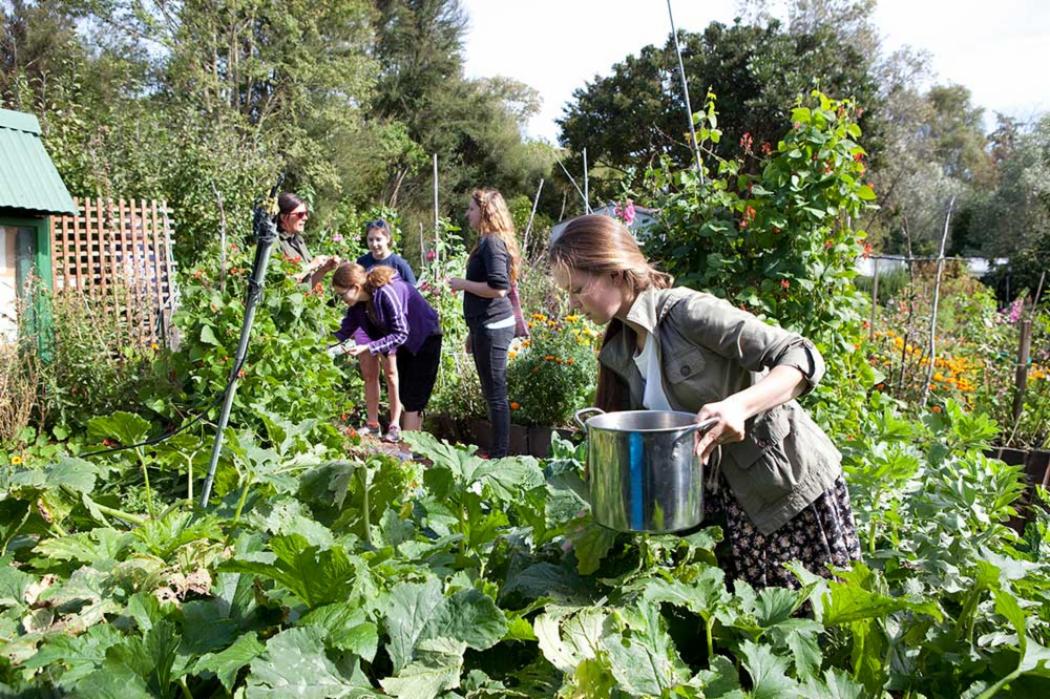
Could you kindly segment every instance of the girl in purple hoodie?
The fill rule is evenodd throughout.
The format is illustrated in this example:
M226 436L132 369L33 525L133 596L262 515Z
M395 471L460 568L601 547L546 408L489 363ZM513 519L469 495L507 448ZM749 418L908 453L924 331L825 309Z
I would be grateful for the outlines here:
M384 440L390 442L400 441L402 427L406 430L420 430L422 415L433 389L440 361L441 332L437 314L413 285L404 281L391 267L377 266L367 271L359 264L343 263L335 271L332 282L334 293L349 306L336 336L341 342L352 338L359 329L366 330L369 342L355 346L348 352L356 357L366 352L379 358L386 380L391 412L389 428ZM367 395L366 408L369 415L378 415L378 395Z

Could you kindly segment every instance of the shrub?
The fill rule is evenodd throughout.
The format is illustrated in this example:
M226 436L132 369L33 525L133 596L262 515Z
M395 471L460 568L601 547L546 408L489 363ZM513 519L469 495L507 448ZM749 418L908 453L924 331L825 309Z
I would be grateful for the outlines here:
M595 350L595 341L598 335L592 326L577 315L568 315L561 319L551 318L541 313L533 313L528 321L533 335L519 344L520 349L512 350L508 370L508 391L511 404L512 421L519 424L560 426L568 423L575 411L592 403L597 373L597 356Z
M271 258L265 289L256 311L249 346L231 416L231 425L258 426L261 409L292 420L306 415L329 420L354 409L361 384L354 363L342 358L334 364L323 349L334 340L332 333L338 328L342 310L322 284L311 290L293 279L300 265L278 253ZM179 351L171 357L171 369L183 383L183 396L155 395L149 405L170 419L187 409L192 413L207 407L210 417L218 416L218 405L207 405L223 393L231 371L243 321L245 293L252 260L250 253L232 244L225 276L221 275L216 254L206 255L198 266L188 271L175 323L184 337Z
M84 430L92 417L120 410L141 410L140 398L143 394L159 392L169 386L163 375L152 371L152 362L162 351L158 345L144 345L136 328L113 313L113 304L119 293L99 297L73 288L54 293L29 289L25 297L35 299L32 309L21 303L17 314L20 322L18 341L5 348L0 363L0 393L5 397L0 412L0 442L15 438L23 428L32 426L37 433L49 431L61 438ZM49 318L49 323L35 324L34 318Z

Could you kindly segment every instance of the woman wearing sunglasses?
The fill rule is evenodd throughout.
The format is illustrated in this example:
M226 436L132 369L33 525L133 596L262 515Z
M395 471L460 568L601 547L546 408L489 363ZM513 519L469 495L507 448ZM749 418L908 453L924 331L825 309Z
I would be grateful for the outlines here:
M280 250L288 259L299 259L304 269L295 277L298 281L308 283L311 289L322 282L326 274L337 267L340 262L338 257L326 255L315 257L309 252L302 235L310 212L305 202L294 193L284 192L278 198L279 212L277 222Z

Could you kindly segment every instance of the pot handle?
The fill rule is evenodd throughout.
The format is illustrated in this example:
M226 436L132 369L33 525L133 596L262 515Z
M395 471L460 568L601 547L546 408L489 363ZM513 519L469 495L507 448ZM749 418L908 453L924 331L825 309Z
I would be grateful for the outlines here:
M683 429L687 430L675 440L675 444L694 432L698 431L702 434L706 432L714 426L718 422L718 418L709 418L709 419L696 423Z
M580 417L591 413L601 414L605 414L605 411L595 407L588 407L577 411L574 415L574 419L583 431L585 434L587 431L586 422Z

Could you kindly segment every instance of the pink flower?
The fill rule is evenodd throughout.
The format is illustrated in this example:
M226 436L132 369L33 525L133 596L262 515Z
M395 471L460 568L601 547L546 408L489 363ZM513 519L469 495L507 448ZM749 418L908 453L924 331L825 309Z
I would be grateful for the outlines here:
M1020 320L1023 310L1023 299L1018 297L1011 305L1008 312L1007 319L1009 323L1013 324Z
M745 132L740 140L740 146L743 151L748 154L752 153L753 142L753 138L749 132Z
M426 253L426 257L427 261L434 261L436 258L436 252L435 250L431 250Z
M341 234L337 233L334 233L331 238L332 242L337 243L341 242L345 239L344 238Z
M621 220L625 224L629 226L633 223L636 214L635 207L632 200L628 199L625 205L617 204L614 210L615 216Z

